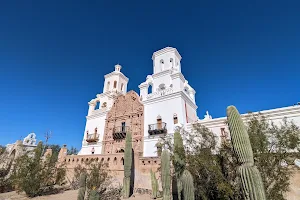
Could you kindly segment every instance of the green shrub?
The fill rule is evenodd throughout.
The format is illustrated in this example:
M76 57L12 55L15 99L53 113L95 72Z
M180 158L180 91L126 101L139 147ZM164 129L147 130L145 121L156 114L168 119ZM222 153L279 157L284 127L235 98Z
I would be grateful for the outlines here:
M15 162L15 166L12 173L11 179L14 186L18 192L24 191L28 197L33 197L38 196L50 191L56 183L62 183L65 177L65 171L64 166L56 167L56 160L55 155L48 156L44 160L42 156L43 147L42 142L39 142L36 148L35 148L33 156L32 156L27 153L17 158Z

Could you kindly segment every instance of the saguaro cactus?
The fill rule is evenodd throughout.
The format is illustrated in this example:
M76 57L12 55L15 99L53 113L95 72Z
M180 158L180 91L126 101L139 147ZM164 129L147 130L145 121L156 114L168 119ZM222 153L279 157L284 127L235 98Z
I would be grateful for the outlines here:
M87 177L86 173L82 173L80 176L80 180L79 184L80 188L78 192L77 200L84 200L85 196L86 186L86 181Z
M185 169L185 164L186 166L185 159L185 152L183 142L181 135L179 131L176 131L174 134L174 155L173 164L175 171L177 186L177 188L178 200L181 200L181 198L182 184L180 178Z
M123 194L124 198L129 198L130 194L130 190L131 184L130 185L132 167L132 138L131 133L128 132L126 135L125 147L124 160L124 171L123 188Z
M194 188L193 178L191 174L188 170L184 170L183 174L182 174L180 179L182 184L182 189L184 200L193 200L195 199Z
M253 153L250 141L245 126L237 109L233 106L229 106L227 109L227 115L228 125L231 137L231 141L233 146L234 151L241 166L238 168L238 172L241 179L244 197L247 200L266 200L264 188L260 173L254 164Z
M162 178L161 176L162 181L163 195L163 200L170 200L171 198L171 182L170 165L170 155L168 151L169 150L163 150L161 158L161 162Z
M153 198L157 198L158 196L158 182L156 178L155 173L151 170L150 169L151 180L152 190L152 194Z
M92 189L89 195L89 200L99 200L100 198L99 194L98 193L95 189L94 187L93 191Z

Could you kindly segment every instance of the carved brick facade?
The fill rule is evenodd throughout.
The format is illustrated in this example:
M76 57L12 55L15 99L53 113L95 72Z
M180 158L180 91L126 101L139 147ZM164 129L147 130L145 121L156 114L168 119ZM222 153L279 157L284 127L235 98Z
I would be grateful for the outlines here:
M102 153L105 154L109 154L120 153L124 152L125 144L125 136L127 132L132 132L133 146L134 152L138 154L138 155L142 155L143 151L144 115L144 109L143 104L139 101L139 97L137 93L133 91L129 91L126 95L122 95L118 96L113 105L110 111L108 112L106 122L104 133ZM120 138L113 135L120 135Z
M139 98L139 96L135 91L130 91L124 95L119 95L114 101L113 105L107 114L102 144L102 154L82 155L66 155L66 147L62 148L59 155L59 162L66 162L68 170L67 169L67 174L70 180L72 180L74 169L77 165L85 165L85 161L93 160L106 162L109 166L110 172L116 182L122 183L124 172L124 161L125 139L126 133L130 131L132 134L132 142L134 153L134 163L135 177L134 175L135 183L134 188L136 192L140 189L144 189L151 190L150 170L156 172L156 177L160 179L158 170L160 163L160 157L143 157L144 116L144 107Z

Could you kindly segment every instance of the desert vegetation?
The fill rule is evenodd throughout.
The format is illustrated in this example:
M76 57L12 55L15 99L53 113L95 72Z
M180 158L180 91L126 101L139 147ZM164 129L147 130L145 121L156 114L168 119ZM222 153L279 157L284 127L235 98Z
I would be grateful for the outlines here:
M254 199L285 200L285 194L289 188L289 183L292 173L295 168L293 162L295 158L299 158L300 136L300 129L293 123L283 119L280 125L276 125L260 114L255 114L249 113L245 125L241 120L240 116L237 110L233 107L228 107L227 114L227 123L230 131L231 141L229 137L222 137L219 146L216 136L207 128L200 124L195 124L191 133L187 132L182 129L178 129L174 135L169 135L162 137L159 146L165 147L162 154L162 167L166 158L163 157L166 150L170 153L170 157L172 165L171 170L167 170L172 178L172 191L173 199L191 199L193 198L184 194L184 185L182 182L184 172L190 173L193 183L195 189L194 198L204 200L209 199L226 199L231 200ZM165 184L163 180L163 194L168 193L168 188L164 187ZM162 169L162 179L166 176ZM171 199L168 196L162 199Z
M300 142L300 128L283 118L280 125L276 125L260 114L249 113L244 123L234 105L227 108L227 120L223 122L228 125L229 131L228 136L224 135L221 139L217 138L208 128L198 123L193 126L193 132L186 132L183 128L178 128L173 135L168 134L161 138L157 145L161 161L158 171L150 171L149 176L151 181L152 193L151 197L155 199L202 200L215 199L234 200L261 200L265 199L274 200L284 200L289 187L291 177L295 168L293 164L295 158L299 158ZM124 174L123 185L117 185L112 182L113 175L110 171L107 162L91 159L76 166L72 180L68 180L66 176L66 168L64 162L58 162L59 145L44 145L41 141L35 149L18 156L12 161L2 146L0 152L1 165L0 174L0 188L2 192L12 190L19 192L25 192L28 197L51 194L61 190L70 189L78 190L78 200L91 199L126 199L133 195L134 183L134 156L132 148L132 135L128 133L125 140L124 165ZM75 147L67 151L68 156L78 152ZM52 148L52 154L42 155L46 148ZM160 174L160 181L155 175Z

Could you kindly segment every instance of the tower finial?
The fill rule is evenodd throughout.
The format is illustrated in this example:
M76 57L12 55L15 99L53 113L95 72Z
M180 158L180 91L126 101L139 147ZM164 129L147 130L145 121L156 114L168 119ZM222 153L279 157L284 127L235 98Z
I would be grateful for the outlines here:
M116 64L115 67L115 71L121 72L120 71L122 67L120 64Z

